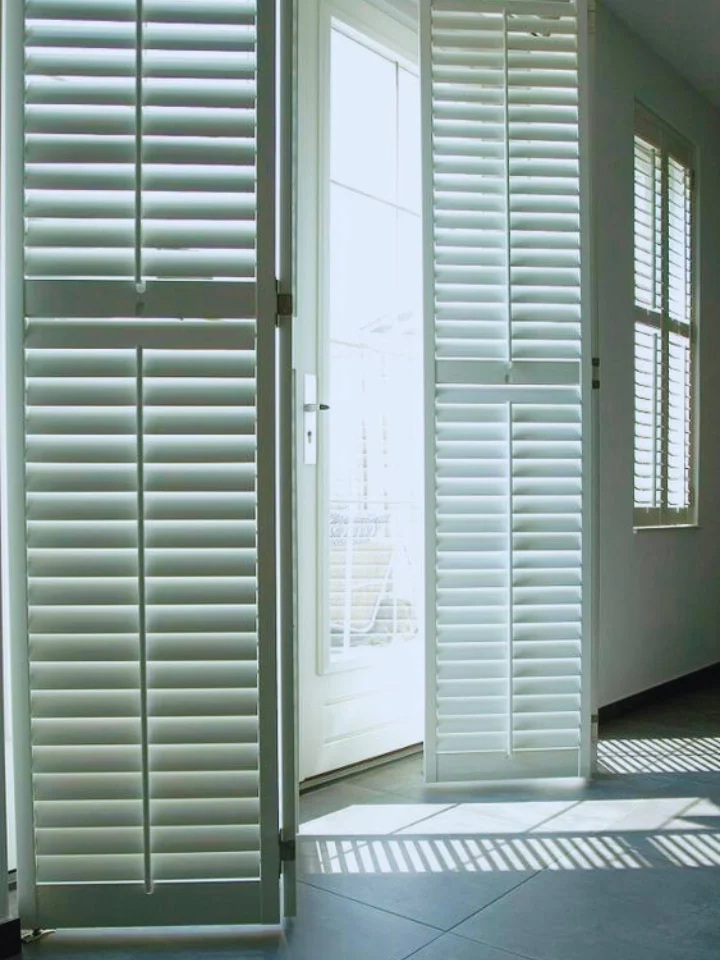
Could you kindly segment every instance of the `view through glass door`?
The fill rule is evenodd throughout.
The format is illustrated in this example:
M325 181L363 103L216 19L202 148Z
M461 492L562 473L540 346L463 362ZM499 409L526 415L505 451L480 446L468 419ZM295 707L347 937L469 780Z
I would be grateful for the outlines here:
M406 39L394 24L383 32L386 18L368 4L353 4L354 16L344 19L339 5L328 9L324 33L329 95L321 106L324 152L320 165L320 235L321 271L316 352L317 394L312 380L302 400L310 417L303 433L317 429L317 465L303 465L315 473L317 508L315 564L318 616L314 637L301 640L301 657L310 661L301 672L301 776L306 778L421 742L423 719L422 424L421 227L419 79L413 65L393 41ZM357 29L358 15L367 17L368 32Z

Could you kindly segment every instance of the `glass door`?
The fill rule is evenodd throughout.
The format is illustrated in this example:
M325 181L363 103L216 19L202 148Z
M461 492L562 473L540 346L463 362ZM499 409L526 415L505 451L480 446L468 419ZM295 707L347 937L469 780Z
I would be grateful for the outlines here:
M325 158L320 167L320 217L321 280L316 358L319 400L318 427L316 584L319 615L313 643L301 647L301 654L315 660L308 684L310 703L300 700L315 732L312 748L305 750L304 776L311 776L412 745L422 741L424 644L422 626L422 426L421 227L419 81L413 65L394 48L387 33L378 43L385 18L373 8L368 31L357 30L336 8L326 20L328 88L324 128Z

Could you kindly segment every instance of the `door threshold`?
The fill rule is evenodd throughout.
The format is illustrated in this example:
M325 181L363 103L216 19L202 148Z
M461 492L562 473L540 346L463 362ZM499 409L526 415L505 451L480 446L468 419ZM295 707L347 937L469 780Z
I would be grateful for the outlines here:
M394 751L357 763L348 765L329 772L305 779L299 784L299 792L302 794L348 778L357 774L373 770L397 761L422 754L424 744L420 743Z

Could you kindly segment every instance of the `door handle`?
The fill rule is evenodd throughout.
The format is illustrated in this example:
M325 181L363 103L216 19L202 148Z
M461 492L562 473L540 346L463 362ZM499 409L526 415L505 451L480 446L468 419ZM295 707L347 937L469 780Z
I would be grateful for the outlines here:
M317 376L313 374L305 374L304 379L303 418L303 461L305 465L317 465L317 416L319 412L324 412L330 409L329 404L318 403L317 390Z

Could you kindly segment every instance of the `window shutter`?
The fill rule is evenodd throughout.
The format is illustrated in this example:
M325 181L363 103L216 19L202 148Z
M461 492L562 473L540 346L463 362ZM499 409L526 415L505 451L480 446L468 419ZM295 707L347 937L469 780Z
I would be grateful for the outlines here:
M663 254L662 232L663 222L662 156L660 150L637 136L635 142L635 197L634 218L635 240L635 304L642 309L635 326L635 446L634 496L636 505L649 510L659 510L662 497L662 341L660 322L663 300L662 266Z
M462 0L434 0L425 4L422 28L426 136L427 300L429 392L428 497L429 635L433 650L429 683L428 768L431 780L578 774L580 758L583 614L582 609L582 432L578 26L576 3L546 1L463 4Z
M635 521L637 525L688 523L693 519L693 401L692 176L686 145L677 146L676 138L658 122L639 112L636 123L640 132L635 136L635 446L634 491Z
M692 175L688 167L670 156L668 160L668 311L669 317L668 354L668 507L670 511L683 511L687 516L692 506L692 325L693 309L692 286Z
M661 150L639 137L635 137L635 203L634 214L635 236L635 303L650 311L658 311L662 309L662 161Z
M29 693L32 748L30 860L22 866L24 918L33 927L274 921L279 918L274 646L274 209L273 100L275 31L273 5L246 0L25 0L25 413Z

